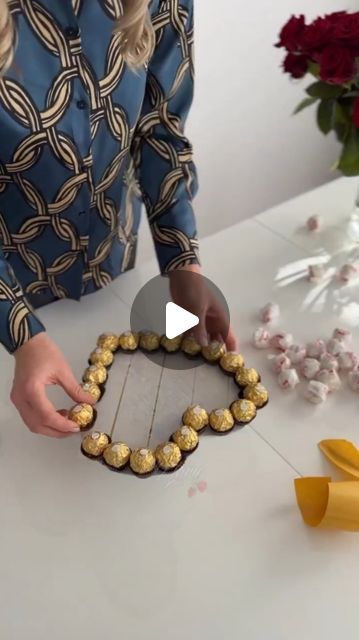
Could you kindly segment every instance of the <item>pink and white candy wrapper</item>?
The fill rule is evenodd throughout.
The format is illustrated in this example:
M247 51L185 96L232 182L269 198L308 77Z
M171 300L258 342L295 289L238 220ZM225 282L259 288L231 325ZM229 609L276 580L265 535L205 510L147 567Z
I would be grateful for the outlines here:
M307 379L313 379L317 374L320 370L320 365L319 361L313 358L305 358L301 364L300 365L300 373Z
M314 404L320 404L326 401L329 391L328 386L319 381L313 380L309 382L306 391L305 396L308 401Z
M314 341L307 344L307 356L310 358L320 358L322 354L326 352L327 350L325 341L321 339L318 339Z
M271 338L270 345L273 348L281 351L285 351L293 344L294 340L292 334L288 333L278 333Z
M324 278L327 271L327 268L325 264L320 263L318 264L309 265L308 270L308 278L309 282L316 283L320 283Z
M358 268L356 265L352 264L346 264L341 267L341 268L338 274L338 278L342 283L346 284L354 280L358 277L359 273Z
M278 376L278 383L281 388L285 390L292 390L300 383L299 377L295 369L285 369L280 372Z
M311 232L319 231L322 225L322 220L321 216L317 215L313 215L308 218L306 224L307 229Z
M331 369L338 370L339 366L338 361L336 357L329 353L325 353L321 356L320 361L320 363L321 369L325 369L329 370Z
M340 341L341 342L347 347L351 344L352 340L352 334L350 330L342 328L336 328L333 332L332 338L333 338Z
M261 322L265 324L273 323L279 320L280 314L280 308L278 304L270 302L265 305L260 311L259 317Z
M355 370L355 371L350 372L348 378L349 384L352 390L358 393L359 393L359 370Z
M286 354L287 356L290 360L292 364L298 364L303 361L306 356L306 349L305 347L301 345L297 345L293 344L287 349Z
M269 333L265 328L261 327L258 328L258 329L254 331L252 341L254 346L258 349L265 349L269 347L270 345L271 337Z
M345 348L344 344L340 341L334 338L331 338L327 343L327 352L335 357L338 357L340 353L344 352Z
M273 371L278 374L283 370L291 368L291 362L287 355L283 353L280 354L276 356L272 355L268 356L268 357L271 361Z
M348 371L352 371L359 366L359 357L353 352L345 351L340 353L338 357L338 362L340 370Z
M335 369L321 369L316 376L316 380L324 384L328 387L330 392L334 392L340 389L342 384L339 375Z

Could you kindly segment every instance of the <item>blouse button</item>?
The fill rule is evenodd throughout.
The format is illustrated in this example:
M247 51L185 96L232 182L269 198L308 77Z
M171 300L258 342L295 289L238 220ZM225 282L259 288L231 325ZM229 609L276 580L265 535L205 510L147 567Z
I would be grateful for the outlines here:
M65 30L65 34L68 39L73 39L78 37L79 35L79 30L78 28L69 26Z
M76 104L77 104L77 108L80 110L82 110L86 109L87 105L86 101L84 100L78 100Z

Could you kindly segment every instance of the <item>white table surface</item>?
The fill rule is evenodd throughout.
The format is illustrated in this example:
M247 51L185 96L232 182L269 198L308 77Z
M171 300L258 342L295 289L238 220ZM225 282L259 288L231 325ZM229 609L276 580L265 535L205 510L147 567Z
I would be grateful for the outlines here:
M299 342L330 334L337 324L351 327L359 351L359 286L341 288L333 281L314 287L303 277L308 263L330 257L332 268L344 261L347 245L342 226L354 200L356 181L341 179L202 241L202 257L206 274L218 284L227 298L246 359L261 370L272 400L251 426L221 438L203 437L198 450L177 474L140 480L130 475L117 475L83 457L79 449L81 435L61 442L33 436L24 429L8 399L12 375L12 359L2 353L0 400L0 507L1 511L0 640L54 640L171 639L281 640L358 639L357 580L359 569L359 535L311 530L303 524L295 502L293 479L299 475L335 474L319 453L317 443L323 438L344 437L359 443L358 398L346 388L318 409L304 402L299 391L289 395L280 391L266 361L266 355L251 348L250 339L260 306L269 300L278 300L283 312L280 327L292 331ZM130 305L140 286L158 271L153 259L121 277L108 288L77 303L63 300L39 312L51 336L60 344L79 379L99 332L128 328ZM209 366L185 372L163 371L151 445L161 442L177 425L183 410L194 398L211 408L228 403L236 393L233 383ZM131 446L141 445L146 439L162 370L137 353L133 358L114 435L127 440ZM121 355L112 368L106 394L100 406L97 428L110 429L130 358ZM314 236L302 231L307 216L320 212L326 221L323 232ZM59 407L64 405L64 396L58 391L51 394ZM196 488L199 482L207 483L205 492ZM133 412L133 399L140 415ZM189 497L191 486L197 493Z

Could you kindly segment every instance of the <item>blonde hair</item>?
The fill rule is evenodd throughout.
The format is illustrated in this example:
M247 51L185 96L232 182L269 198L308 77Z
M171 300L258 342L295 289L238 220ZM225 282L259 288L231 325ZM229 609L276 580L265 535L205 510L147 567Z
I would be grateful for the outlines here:
M138 68L147 62L151 55L153 50L155 37L153 27L151 22L148 8L150 0L122 0L122 14L117 23L116 30L120 35L121 41L122 53L125 60L128 65L133 68ZM0 0L0 74L7 70L12 61L14 51L15 31L7 0Z

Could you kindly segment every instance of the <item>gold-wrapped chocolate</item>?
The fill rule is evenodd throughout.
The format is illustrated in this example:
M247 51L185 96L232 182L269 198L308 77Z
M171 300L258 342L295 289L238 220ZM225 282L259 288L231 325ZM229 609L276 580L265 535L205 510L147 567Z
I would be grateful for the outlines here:
M236 372L235 376L235 380L238 386L242 388L252 384L257 384L260 380L260 376L258 372L253 368L249 368L241 367Z
M177 336L176 338L170 339L165 335L162 335L160 343L163 349L169 353L174 353L178 351L181 347L181 345L183 337L182 335Z
M187 356L194 357L200 354L202 349L201 345L199 344L193 336L187 335L188 336L184 336L183 341L182 339L181 349Z
M97 403L100 399L102 394L100 387L95 383L87 383L87 382L81 384L82 389L86 392L90 394L94 399Z
M213 363L218 362L226 352L225 345L218 341L212 341L206 346L202 347L202 355L208 362Z
M99 337L97 341L97 346L106 349L110 350L111 352L115 352L118 348L119 339L117 334L111 333L104 333L99 336Z
M132 452L130 458L130 466L133 472L138 475L146 475L151 473L154 471L156 464L156 458L154 453L152 450L145 448L140 448L142 449L137 449Z
M113 352L111 350L100 347L97 347L90 355L89 360L91 364L98 364L102 365L106 367L110 367L112 365L114 358Z
M111 440L110 436L103 432L99 432L95 431L90 434L85 436L82 441L81 449L83 453L87 456L92 458L96 458L100 457L103 453L105 449L109 444Z
M186 425L181 427L171 435L171 440L177 444L181 450L181 451L189 453L195 450L199 443L199 438L198 433L191 427Z
M173 471L179 468L182 462L182 454L180 449L178 445L173 442L167 442L157 446L155 453L156 459L158 465L161 470L166 472Z
M241 399L232 403L230 409L235 421L240 424L248 424L256 417L257 411L255 404L251 401L246 399Z
M89 404L85 403L81 403L76 405L70 409L68 416L69 420L74 422L83 430L90 428L94 422L95 414L93 407Z
M211 429L218 433L226 433L232 430L234 426L234 419L231 412L226 408L224 409L220 409L214 410L210 413L209 418L209 422Z
M83 378L83 382L94 383L100 385L105 383L107 379L107 372L106 368L102 365L96 364L97 365L92 365L87 368L84 373Z
M243 393L244 398L253 402L257 408L261 408L265 406L268 402L269 398L269 394L266 388L261 384L259 383L254 385L250 385L246 387Z
M182 417L183 424L191 427L199 432L206 428L209 422L209 417L207 411L199 405L194 405L187 408Z
M161 340L159 335L152 331L143 331L140 335L140 342L139 342L141 349L151 352L159 349Z
M236 372L238 368L243 367L244 365L244 359L242 355L238 353L234 352L226 352L221 358L219 363L222 370L226 373L232 374Z
M126 331L120 335L119 340L119 344L120 348L124 351L134 351L138 349L139 343L139 334L135 332L130 331Z
M121 442L115 442L106 447L103 453L103 458L106 464L113 469L120 470L124 469L130 460L131 452L130 448L125 443Z

